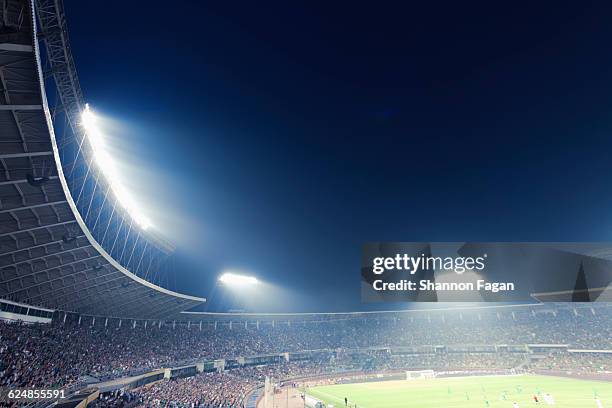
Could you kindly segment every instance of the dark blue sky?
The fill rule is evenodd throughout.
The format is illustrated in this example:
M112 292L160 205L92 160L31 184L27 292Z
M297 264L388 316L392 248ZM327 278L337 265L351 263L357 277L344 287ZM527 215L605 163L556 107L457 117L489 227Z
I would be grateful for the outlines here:
M118 121L125 131L118 142L128 158L128 183L158 229L178 245L176 288L197 295L210 296L218 273L225 268L243 268L275 286L267 300L247 305L250 310L338 311L370 308L359 299L359 258L363 241L595 241L612 239L612 24L612 5L595 6L573 2L531 2L526 5L437 3L430 6L326 2L314 3L104 1L96 2L65 1L73 51L86 99L98 111Z

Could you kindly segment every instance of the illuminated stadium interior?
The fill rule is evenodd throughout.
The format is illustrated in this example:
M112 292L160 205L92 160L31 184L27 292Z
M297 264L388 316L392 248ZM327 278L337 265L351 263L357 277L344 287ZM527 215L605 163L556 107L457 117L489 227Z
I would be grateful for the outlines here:
M94 104L90 107L81 88L69 40L65 4L59 0L2 0L0 39L0 78L3 90L0 107L0 244L0 402L1 406L148 407L314 408L331 407L371 408L418 407L500 407L554 405L571 408L612 406L612 306L606 301L571 303L558 293L539 293L529 304L445 307L404 310L321 313L206 312L207 299L168 289L175 248L156 228L156 221L143 211L123 181L106 143L106 136ZM260 291L268 284L252 273L229 269L216 279L219 286L239 291ZM54 398L15 398L15 391L24 390L55 390Z

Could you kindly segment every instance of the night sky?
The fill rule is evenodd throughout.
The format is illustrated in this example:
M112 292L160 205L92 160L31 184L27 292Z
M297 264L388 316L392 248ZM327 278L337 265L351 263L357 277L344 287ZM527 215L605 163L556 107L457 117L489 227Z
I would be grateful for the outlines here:
M191 294L213 298L209 311L236 308L257 311L345 311L397 306L360 304L359 273L361 244L367 241L612 241L612 4L602 2L600 8L578 2L530 2L525 5L485 3L386 4L345 2L253 2L107 1L100 3L65 0L71 44L85 97L93 109L117 122L116 142L126 181L157 231L176 244L176 271L169 286ZM216 277L227 268L245 271L265 281L258 294L230 294L214 288Z

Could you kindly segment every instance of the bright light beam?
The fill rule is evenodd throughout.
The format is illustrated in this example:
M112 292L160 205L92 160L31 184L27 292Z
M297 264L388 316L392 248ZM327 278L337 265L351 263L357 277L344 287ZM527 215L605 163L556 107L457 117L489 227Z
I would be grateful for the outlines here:
M105 145L103 135L97 123L97 118L90 109L87 103L85 109L81 114L81 122L93 151L94 159L98 167L105 177L118 201L134 221L144 230L151 226L150 222L138 209L134 201L125 188L119 181L119 175L114 162Z
M231 286L236 286L255 285L259 283L258 279L252 276L241 275L232 273L224 273L217 279L222 283Z

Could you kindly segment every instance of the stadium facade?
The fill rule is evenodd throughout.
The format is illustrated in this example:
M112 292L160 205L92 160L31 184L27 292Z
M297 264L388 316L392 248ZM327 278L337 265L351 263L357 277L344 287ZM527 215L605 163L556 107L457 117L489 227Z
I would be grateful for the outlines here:
M112 181L102 177L80 119L86 106L71 53L62 1L2 0L0 40L0 81L2 88L0 99L0 256L0 298L5 300L2 310L37 315L60 311L119 318L158 319L173 319L181 312L203 303L205 299L175 292L161 286L173 247L155 234L141 227L112 191Z

